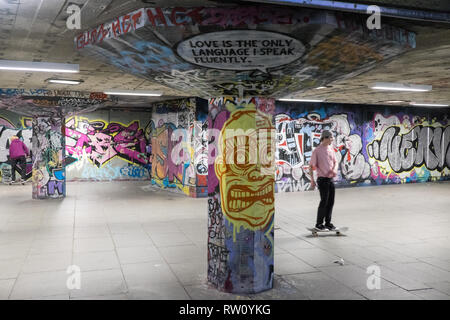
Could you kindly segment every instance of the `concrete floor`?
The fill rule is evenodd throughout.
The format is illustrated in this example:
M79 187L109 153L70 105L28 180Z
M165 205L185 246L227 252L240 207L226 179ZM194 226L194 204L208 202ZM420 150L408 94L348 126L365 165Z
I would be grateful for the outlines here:
M276 194L275 267L275 282L273 290L251 295L236 295L220 293L206 284L207 222L206 200L189 198L149 187L147 182L125 182L91 183L67 183L68 196L63 200L31 200L31 186L0 186L0 299L446 299L450 299L450 183L437 183L337 189L333 223L350 228L346 236L332 236L312 237L304 228L313 225L319 197L318 192ZM65 272L70 264L81 267L81 288L69 290L66 283L71 275ZM381 273L381 289L369 290L366 284L370 274L366 273L368 266L378 266ZM334 263L341 258L345 260L344 266Z

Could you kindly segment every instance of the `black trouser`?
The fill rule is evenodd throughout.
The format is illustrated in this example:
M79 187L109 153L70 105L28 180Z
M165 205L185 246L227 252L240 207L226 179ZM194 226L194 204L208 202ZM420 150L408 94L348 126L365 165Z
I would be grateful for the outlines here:
M26 174L26 160L25 156L24 156L14 159L11 158L10 161L11 162L12 172L11 176L13 181L15 181L16 169L20 173L22 181L23 180L25 180Z
M317 224L323 224L324 219L326 224L331 223L333 204L334 206L335 190L334 184L331 178L318 177L317 181L317 185L319 189L320 193L321 200L318 208L317 219Z

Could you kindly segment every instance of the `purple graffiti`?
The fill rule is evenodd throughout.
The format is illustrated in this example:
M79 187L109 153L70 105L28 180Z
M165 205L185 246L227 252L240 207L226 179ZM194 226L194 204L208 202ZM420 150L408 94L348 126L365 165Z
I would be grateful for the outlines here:
M209 142L208 140L209 147L208 154L209 152L208 159L215 159L217 155L216 152L216 148L211 146L216 146L219 136L212 135L212 133L221 129L229 116L229 111L223 110L217 114L213 121L212 116L208 116L207 120L209 131ZM208 193L213 193L218 185L219 185L219 181L215 173L214 163L208 163Z
M48 195L53 195L57 192L54 191L57 191L60 195L64 194L64 182L62 181L50 180L47 185L48 191Z
M149 163L149 156L146 151L147 143L143 129L139 129L139 121L134 121L128 126L118 123L111 123L106 126L104 122L100 121L89 121L85 119L77 120L73 118L66 122L65 135L66 133L66 150L71 156L80 157L85 152L93 162L99 167L103 166L109 160L117 156L134 163L145 165Z

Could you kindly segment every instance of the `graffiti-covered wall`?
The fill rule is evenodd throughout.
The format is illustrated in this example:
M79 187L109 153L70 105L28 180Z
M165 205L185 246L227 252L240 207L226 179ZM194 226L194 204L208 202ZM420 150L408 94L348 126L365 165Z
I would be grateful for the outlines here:
M310 188L309 163L312 152L320 143L320 132L325 129L330 130L335 134L334 146L339 164L339 172L336 182L337 186L351 186L433 181L450 179L450 127L448 109L431 109L403 107L366 106L330 104L306 104L277 102L276 117L277 146L276 161L276 192L286 192L306 190Z
M206 138L207 128L206 118L207 112L207 103L204 99L189 98L178 100L168 101L154 104L151 124L152 138L152 183L161 187L179 191L194 197L207 196L207 142Z
M193 197L207 197L208 153L207 129L208 101L198 98L188 98L157 103L139 111L132 111L125 109L104 109L65 118L65 126L63 130L65 137L65 154L64 159L67 181L79 181L151 180L155 185L184 193ZM8 160L9 150L9 136L18 135L31 150L32 146L31 138L32 134L31 119L6 110L0 110L0 165L2 182L9 182L11 178L11 167ZM31 177L31 159L27 166L28 177Z
M96 181L133 180L149 180L151 176L151 108L144 111L136 112L117 110L103 110L85 114L81 116L74 116L66 118L64 131L65 137L65 152L66 180L71 181L77 180ZM8 160L9 152L9 139L13 134L22 139L29 149L32 150L32 119L6 110L0 110L0 178L3 183L9 182L11 178L11 166ZM32 172L31 157L27 164L27 178L31 178Z
M68 180L89 180L100 181L123 180L150 180L151 166L151 112L132 112L105 110L101 110L84 115L66 118L66 126L65 130L66 140L66 167Z
M30 151L32 150L32 119L29 117L25 117L6 110L1 110L0 113L0 182L7 183L11 181L12 168L8 160L9 156L9 151L10 137L14 135L22 139L25 144ZM32 166L31 157L28 157L26 165L26 178L29 179L32 174ZM16 176L18 176L19 172L16 172Z
M324 128L333 131L335 135L334 147L340 164L338 177L336 182L338 186L351 186L446 180L450 177L450 127L448 117L448 110L395 107L330 104L301 104L276 101L275 121L277 136L276 168L275 173L277 192L309 190L310 182L308 167L313 149L319 144L320 133ZM135 112L116 110L100 110L80 116L66 117L65 131L65 159L67 180L109 181L116 180L151 180L155 185L179 191L194 197L208 196L208 179L214 179L214 168L208 165L208 131L216 129L216 122L207 117L208 104L204 99L192 98L157 103L143 111ZM10 181L12 168L8 161L10 136L17 135L32 151L32 119L3 109L0 113L0 178L3 183ZM31 158L26 165L27 179L31 178L32 168Z

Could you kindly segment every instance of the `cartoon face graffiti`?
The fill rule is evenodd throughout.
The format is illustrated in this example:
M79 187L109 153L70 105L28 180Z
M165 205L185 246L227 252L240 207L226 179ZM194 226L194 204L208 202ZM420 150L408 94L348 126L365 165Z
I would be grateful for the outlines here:
M237 228L241 226L250 230L264 229L270 221L274 211L274 175L265 173L261 154L268 158L272 158L271 141L274 137L270 130L273 129L270 118L252 109L242 109L233 112L222 128L219 148L220 153L215 162L215 172L220 181L220 189L222 209L227 219L235 224ZM243 129L247 134L228 135L229 131ZM269 132L266 137L260 134L262 131ZM262 130L255 130L255 125ZM264 150L261 146L267 146Z

